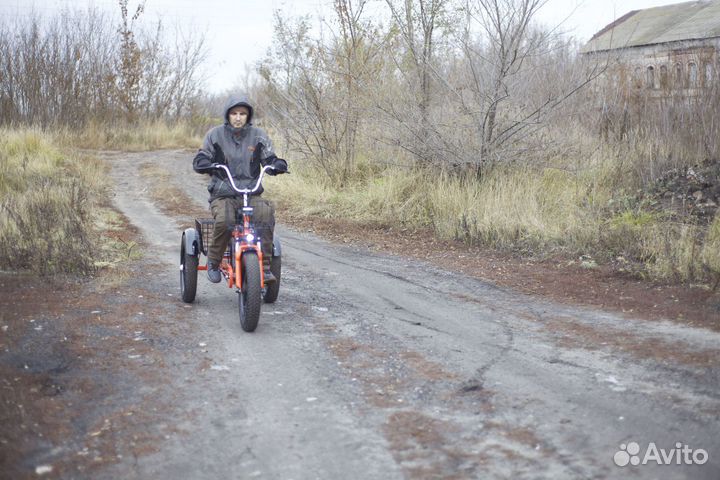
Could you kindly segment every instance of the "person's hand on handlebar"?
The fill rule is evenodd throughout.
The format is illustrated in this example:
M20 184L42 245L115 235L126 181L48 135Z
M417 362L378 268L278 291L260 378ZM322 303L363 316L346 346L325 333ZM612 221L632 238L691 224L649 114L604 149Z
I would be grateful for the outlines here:
M268 175L272 176L284 173L289 173L287 161L283 159L275 157L270 164L272 168L267 171Z
M217 168L221 164L215 163L213 163L208 165L195 167L195 171L198 173L210 173Z

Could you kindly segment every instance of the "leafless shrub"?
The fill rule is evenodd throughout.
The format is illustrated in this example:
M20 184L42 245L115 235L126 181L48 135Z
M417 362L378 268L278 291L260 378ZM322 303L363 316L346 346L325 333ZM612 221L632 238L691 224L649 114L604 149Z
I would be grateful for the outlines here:
M382 33L362 16L367 1L336 0L334 4L336 19L336 30L328 29L327 37L310 38L310 23L308 19L300 19L294 24L277 15L276 48L261 66L260 72L267 84L266 97L269 102L269 114L278 120L289 144L299 152L316 162L333 182L341 185L355 169L358 139L362 134L364 123L372 119L362 115L370 109L370 98L367 93L377 79L381 58L383 42Z
M389 50L393 56L393 66L400 75L399 95L389 96L378 102L378 107L388 119L396 124L393 129L395 136L386 136L384 141L395 144L412 154L422 165L428 165L442 153L435 147L439 144L433 123L438 123L437 108L442 93L438 87L436 74L439 63L437 57L438 49L447 51L449 44L445 39L451 32L451 2L447 0L427 0L409 1L387 0L393 25L400 32L394 48Z
M431 226L439 236L503 248L588 254L599 260L627 261L654 278L674 278L681 281L717 279L718 222L687 228L687 219L668 221L668 212L647 208L653 200L645 188L670 167L718 158L720 100L715 85L689 95L657 95L667 84L667 71L659 73L659 86L651 96L638 87L633 72L624 72L615 83L602 81L614 67L610 58L589 62L578 54L578 45L532 23L544 0L386 0L385 16L362 25L363 42L352 44L363 54L379 47L382 54L352 57L336 40L347 36L340 11L336 23L328 24L316 34L308 18L293 23L281 18L273 52L263 65L264 93L271 108L267 113L293 147L322 167L334 185L317 179L317 169L298 168L287 198L296 198L300 189L308 195L304 204L327 215L347 215L353 218ZM352 148L355 159L370 158L376 168L349 170ZM364 60L362 67L342 59Z
M4 125L28 124L82 126L91 121L109 123L166 117L174 118L190 113L199 93L200 83L199 72L204 50L204 37L176 35L175 45L168 46L164 26L158 22L151 31L138 24L142 11L141 7L130 17L127 8L127 0L119 0L121 18L120 27L108 16L93 8L83 11L64 10L60 15L49 18L34 15L11 23L6 20L0 21L0 122Z
M360 2L357 10L338 8L353 2L336 2L337 27L313 39L308 18L293 27L281 18L273 55L262 67L274 105L293 105L294 111L287 109L278 117L284 130L296 131L300 150L323 166L330 177L341 166L353 166L353 148L370 145L376 155L382 144L394 147L400 156L440 168L450 167L479 174L484 166L528 158L542 148L542 131L559 106L599 73L581 69L571 43L532 25L533 16L545 2L538 0L477 0L460 2L449 0L387 0L386 25L376 20L376 25L344 12L360 12L365 2ZM372 122L354 119L359 108Z

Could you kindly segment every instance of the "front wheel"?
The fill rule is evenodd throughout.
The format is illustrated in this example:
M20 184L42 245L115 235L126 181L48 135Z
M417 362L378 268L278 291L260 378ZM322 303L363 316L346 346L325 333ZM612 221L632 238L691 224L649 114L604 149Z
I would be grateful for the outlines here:
M256 252L246 252L242 257L241 261L242 275L242 287L238 297L240 321L242 329L247 332L253 332L256 328L259 321L262 298L262 292L260 263Z
M198 270L198 257L187 252L185 246L185 237L183 234L180 256L180 284L182 300L187 303L191 303L194 301L196 294Z

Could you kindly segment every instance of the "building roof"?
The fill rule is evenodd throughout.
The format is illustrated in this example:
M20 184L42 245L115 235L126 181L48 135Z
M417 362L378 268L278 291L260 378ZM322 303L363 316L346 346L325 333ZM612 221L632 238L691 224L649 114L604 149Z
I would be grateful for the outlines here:
M631 11L607 26L593 36L591 40L581 49L581 53L587 53L665 43L677 41L720 37L720 0L699 0L640 10Z

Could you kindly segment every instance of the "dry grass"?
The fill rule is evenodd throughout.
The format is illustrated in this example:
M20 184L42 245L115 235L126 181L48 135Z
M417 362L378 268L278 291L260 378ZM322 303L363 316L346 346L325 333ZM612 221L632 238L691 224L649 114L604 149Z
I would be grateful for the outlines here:
M109 185L106 179L106 166L95 157L84 154L66 154L56 146L61 143L57 135L36 129L28 128L14 130L0 129L0 253L0 269L17 271L24 270L45 274L64 273L85 273L117 263L117 259L133 254L132 247L112 234L120 222L115 211L104 205Z
M202 142L204 131L187 121L180 121L173 123L162 120L146 121L133 125L112 125L92 122L79 131L64 130L60 138L63 145L70 147L99 150L146 151L164 149L187 148L197 148Z
M108 187L105 164L90 154L78 153L77 149L106 149L143 150L196 147L202 140L187 121L170 126L164 122L156 121L129 127L113 127L94 123L77 132L63 130L51 132L37 128L0 129L0 255L0 270L26 270L43 273L89 272L101 268L114 268L120 260L138 254L130 241L112 233L122 227L117 215L105 202Z
M116 268L125 261L141 258L141 247L138 241L138 234L131 228L127 219L121 214L109 206L97 206L94 213L92 229L98 237L99 241L94 255L94 268Z
M582 155L582 160L562 158L544 159L543 167L526 164L498 167L479 180L427 170L392 167L377 170L374 175L361 174L340 190L310 166L296 162L290 167L294 173L268 185L268 191L279 199L285 207L300 215L350 219L362 224L431 227L439 238L461 240L467 243L520 251L535 256L558 255L591 257L590 266L597 262L623 262L631 264L633 272L655 279L712 284L720 277L720 218L716 218L709 230L688 226L658 212L646 209L632 192L637 192L638 180L631 170L637 166L628 161L629 152L610 147L602 149L597 148Z
M715 290L720 282L720 213L717 213L709 228L705 229L695 224L690 224L671 222L657 222L644 231L640 239L640 245L649 260L647 264L651 277L669 279L677 281L701 281L708 282Z
M300 214L351 218L360 222L391 225L399 223L414 227L431 226L441 238L462 240L472 244L482 244L503 248L516 247L522 245L535 249L548 246L582 248L591 244L600 222L581 205L605 200L596 187L589 190L583 179L562 170L551 168L541 170L525 167L496 169L479 181L423 170L410 170L391 167L380 172L377 177L355 182L339 191L309 168L293 166L294 175L283 178L269 189L294 211Z
M0 142L0 229L0 268L15 270L29 270L41 272L59 272L86 271L93 268L89 253L92 243L88 228L91 221L92 204L97 193L104 188L101 164L86 157L68 158L55 147L55 138L45 132L30 129L17 131L3 130Z

